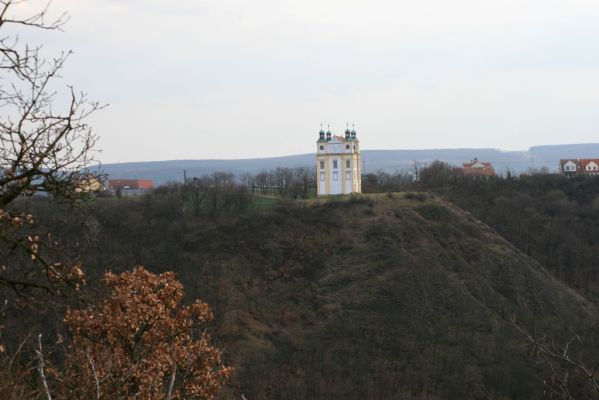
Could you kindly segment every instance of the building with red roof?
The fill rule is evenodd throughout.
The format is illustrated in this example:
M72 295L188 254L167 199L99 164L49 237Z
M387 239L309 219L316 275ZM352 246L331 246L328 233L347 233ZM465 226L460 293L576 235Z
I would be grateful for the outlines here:
M566 175L575 175L581 173L582 173L581 164L579 159L561 159L560 161L559 168L560 172L561 172Z
M581 169L585 174L592 175L597 175L599 172L599 159L581 159L580 162Z
M146 179L109 179L108 182L108 189L113 191L120 190L122 191L127 190L131 190L142 191L149 190L153 188L153 181Z
M471 176L494 176L496 175L493 167L491 162L482 162L475 158L469 163L463 163L463 169L464 175Z
M560 161L559 168L560 172L564 174L569 176L582 174L589 175L599 175L599 159L561 159Z

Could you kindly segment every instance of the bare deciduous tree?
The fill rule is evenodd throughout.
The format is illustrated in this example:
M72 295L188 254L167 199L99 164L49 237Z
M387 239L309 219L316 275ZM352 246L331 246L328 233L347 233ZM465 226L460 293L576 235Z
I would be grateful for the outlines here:
M599 362L588 359L587 348L588 344L584 338L572 330L569 338L561 345L557 344L545 334L539 334L534 327L528 330L514 322L516 327L532 346L534 357L549 370L550 376L542 381L550 394L550 398L558 398L568 400L572 400L580 398L589 399L599 398Z
M31 259L43 267L36 269L55 282L63 280L66 276L61 265L55 265L41 256L38 250L42 244L39 236L28 233L26 228L33 223L33 216L15 211L14 202L17 198L43 192L62 199L73 200L82 194L81 188L82 182L89 182L93 176L83 171L92 161L97 138L86 121L88 116L102 107L96 102L89 101L84 93L79 93L71 86L66 86L65 91L56 91L56 81L60 79L60 73L71 52L64 52L53 58L44 58L40 46L32 47L19 41L16 36L6 32L10 26L59 31L67 19L66 13L48 22L48 8L27 16L20 16L24 1L4 0L0 2L0 106L2 112L0 116L0 239L6 246L2 251L10 252L16 249L24 249ZM26 272L20 267L0 265L0 285L19 291L25 288L38 287L51 291L51 286L39 283L30 270Z

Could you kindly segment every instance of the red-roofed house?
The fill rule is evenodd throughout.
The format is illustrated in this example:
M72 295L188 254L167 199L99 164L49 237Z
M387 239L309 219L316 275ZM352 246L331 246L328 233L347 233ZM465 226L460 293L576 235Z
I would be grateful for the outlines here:
M564 174L569 176L582 174L589 175L599 175L599 159L561 159L559 166L560 172Z
M581 159L580 162L581 169L585 174L592 175L597 175L599 172L599 159Z
M108 189L113 191L120 190L135 190L140 191L149 190L153 188L153 181L145 179L109 179L108 182Z
M576 159L561 159L560 162L560 170L563 174L568 175L574 175L582 172L580 160Z
M463 163L463 169L464 175L471 176L495 176L495 172L493 167L490 162L482 162L475 158L469 163Z

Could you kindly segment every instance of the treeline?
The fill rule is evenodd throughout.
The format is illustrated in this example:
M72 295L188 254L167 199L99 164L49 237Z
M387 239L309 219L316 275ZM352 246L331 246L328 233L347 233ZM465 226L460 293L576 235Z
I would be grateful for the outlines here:
M254 175L246 174L241 177L241 182L251 190L253 194L270 195L274 194L281 198L296 199L307 199L315 194L316 186L316 172L315 168L300 167L290 168L280 168L270 171L264 171Z
M191 179L182 186L174 183L169 184L159 187L154 191L155 195L168 198L174 204L179 205L185 213L191 214L195 216L205 213L213 215L222 211L242 211L250 208L253 204L253 199L247 186L237 181L234 174L227 172L215 172L213 174Z
M402 173L390 174L380 171L366 175L363 180L364 192L426 191L438 194L464 209L493 228L518 248L538 261L560 279L596 301L599 297L599 177L579 176L570 178L560 175L542 173L524 174L519 176L473 177L465 176L460 169L440 162L418 171L417 179Z
M411 207L398 206L402 196L354 196L346 201L318 202L314 204L284 201L248 212L227 212L223 209L211 216L203 208L196 217L183 198L185 187L170 187L140 197L92 200L81 213L43 198L30 198L27 206L49 233L64 245L63 255L82 261L90 286L107 268L116 273L129 269L131 265L143 265L156 274L173 269L186 290L186 302L200 297L213 307L217 323L210 331L224 350L224 361L236 369L221 398L265 399L270 398L389 398L416 399L540 398L541 383L536 380L537 364L526 356L529 347L506 319L495 314L493 305L509 303L507 310L521 310L521 305L536 304L535 316L565 316L561 303L577 311L572 303L563 300L561 291L544 292L549 288L540 283L529 291L525 279L510 279L529 269L529 263L512 250L479 258L490 245L474 223L460 217L425 194L414 198ZM54 332L43 318L32 311L29 322L14 317L14 344L36 324L42 332ZM243 184L221 177L207 185L212 189ZM484 288L472 304L472 293L462 289L461 278L469 282L468 288ZM492 268L492 282L483 272ZM461 280L452 277L460 271Z
M243 212L254 207L272 203L278 199L305 199L315 196L316 187L315 172L314 168L297 167L295 168L280 168L270 171L264 171L257 174L245 174L239 177L230 172L220 171L189 179L183 184L173 182L160 186L153 191L155 196L169 201L173 206L178 207L185 213L193 216L210 215L225 212Z

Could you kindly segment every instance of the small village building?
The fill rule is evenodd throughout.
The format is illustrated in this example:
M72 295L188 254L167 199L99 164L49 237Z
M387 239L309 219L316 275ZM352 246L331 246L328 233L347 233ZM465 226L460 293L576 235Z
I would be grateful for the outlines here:
M585 174L590 175L597 175L599 172L599 159L583 159L581 160L580 161L582 170L583 170Z
M317 180L317 192L319 196L336 195L342 194L361 193L361 172L360 145L355 129L350 130L348 126L344 136L334 136L330 130L326 132L321 128L317 142L316 166Z
M493 167L491 162L482 162L475 158L471 162L463 164L463 169L464 175L469 176L494 176L496 175Z
M75 192L80 193L90 193L101 192L106 190L106 188L101 180L96 177L92 175L86 175L78 180L75 184Z
M559 171L563 174L568 176L579 175L581 174L594 176L599 174L599 159L561 159L559 165Z
M109 179L108 182L108 190L115 192L119 192L125 194L135 194L142 193L149 190L153 189L153 181L146 179Z
M567 175L573 175L581 172L580 165L580 160L576 159L561 159L560 162L560 168L559 166L560 172L561 172Z

